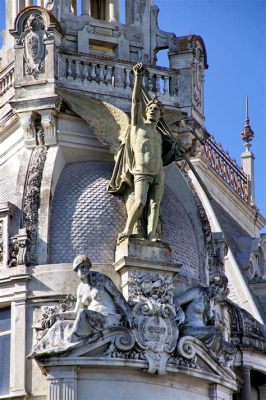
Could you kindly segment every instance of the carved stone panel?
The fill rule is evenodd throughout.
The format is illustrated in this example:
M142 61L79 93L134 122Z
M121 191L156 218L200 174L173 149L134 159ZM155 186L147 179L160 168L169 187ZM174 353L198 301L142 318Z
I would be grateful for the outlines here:
M41 16L36 14L31 14L28 18L26 23L25 30L25 35L24 39L25 45L24 52L25 62L24 60L25 75L32 75L36 78L39 72L44 72L44 63L45 47L43 42L43 38L45 34L43 21Z
M149 301L137 303L133 309L133 312L137 326L134 330L135 335L138 346L144 351L144 356L148 362L148 373L153 373L166 374L166 365L169 358L176 346L178 337L178 331L175 319L176 314L174 308L168 304L160 304L155 301L147 300Z

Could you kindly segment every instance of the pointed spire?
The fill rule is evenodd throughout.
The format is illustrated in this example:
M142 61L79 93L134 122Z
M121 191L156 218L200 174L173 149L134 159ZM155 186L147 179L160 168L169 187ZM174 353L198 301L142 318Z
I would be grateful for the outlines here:
M245 126L241 134L241 138L244 142L248 143L252 141L254 137L254 133L250 126L249 121L248 97L247 95L246 100L246 115Z

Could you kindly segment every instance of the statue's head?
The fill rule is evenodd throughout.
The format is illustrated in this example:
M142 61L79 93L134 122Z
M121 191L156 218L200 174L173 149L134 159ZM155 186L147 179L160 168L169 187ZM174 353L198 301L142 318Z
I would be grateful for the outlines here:
M228 287L228 280L226 276L224 275L220 275L222 276L216 276L211 279L210 284L210 292L213 297L217 296L222 298L227 296L228 292L227 285Z
M43 28L43 25L41 17L35 14L31 14L28 19L27 21L27 25L28 29L32 31L36 31Z
M155 97L147 104L146 111L146 120L149 122L158 122L161 116L162 117L164 113L164 107L162 103Z
M77 275L81 278L82 278L86 277L89 273L92 266L91 262L88 256L84 255L80 255L76 257L73 262L73 270L79 274Z

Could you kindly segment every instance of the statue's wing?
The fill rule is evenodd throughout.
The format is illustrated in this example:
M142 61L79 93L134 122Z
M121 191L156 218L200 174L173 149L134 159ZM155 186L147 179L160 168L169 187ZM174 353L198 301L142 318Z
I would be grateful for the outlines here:
M110 146L110 151L116 154L121 143L123 142L130 125L128 115L120 109L114 106L109 103L103 102L91 97L87 93L68 89L61 88L58 89L58 93L71 110L84 119L93 129L95 135L101 143Z

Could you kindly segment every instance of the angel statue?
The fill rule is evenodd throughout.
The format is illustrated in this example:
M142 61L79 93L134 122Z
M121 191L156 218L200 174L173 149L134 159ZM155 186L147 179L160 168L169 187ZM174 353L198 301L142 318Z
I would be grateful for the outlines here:
M119 236L119 240L132 236L153 241L160 240L161 229L160 216L160 205L164 189L164 167L174 161L185 159L188 163L184 147L176 142L164 121L165 118L168 124L185 118L185 114L175 109L174 113L168 112L163 118L164 108L162 104L156 97L150 100L143 87L142 83L146 70L141 62L132 67L135 78L132 97L131 124L126 113L109 103L97 100L86 93L76 93L67 89L59 89L58 93L70 108L88 122L95 136L104 144L110 146L110 151L114 153L115 165L108 189L109 194L123 195L126 203L127 217L126 225L123 231Z
M185 152L184 148L180 145L178 145L163 123L162 117L164 113L163 105L156 97L148 101L142 86L142 82L145 72L145 68L142 63L138 63L133 68L135 79L132 97L131 120L131 127L126 136L125 141L121 146L120 150L108 189L109 192L115 194L124 194L126 199L127 215L127 221L124 230L119 236L119 240L130 237L133 235L151 241L159 241L158 228L161 201L164 189L164 185L165 175L163 167L174 161L181 160Z

